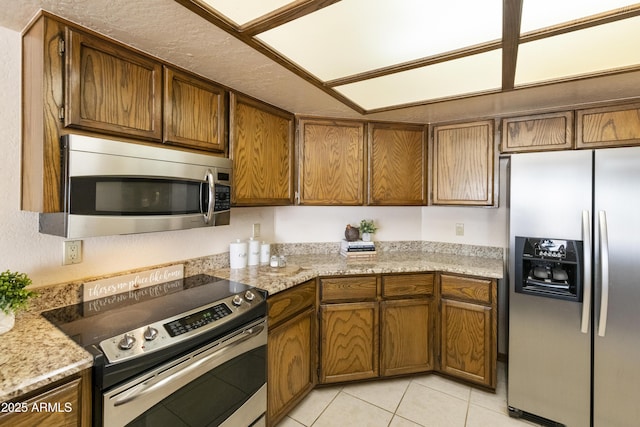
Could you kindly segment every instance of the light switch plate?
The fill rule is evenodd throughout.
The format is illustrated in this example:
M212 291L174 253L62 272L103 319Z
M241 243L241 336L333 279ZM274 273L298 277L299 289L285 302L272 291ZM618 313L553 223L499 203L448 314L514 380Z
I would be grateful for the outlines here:
M456 223L456 235L459 236L464 236L464 224L462 223Z

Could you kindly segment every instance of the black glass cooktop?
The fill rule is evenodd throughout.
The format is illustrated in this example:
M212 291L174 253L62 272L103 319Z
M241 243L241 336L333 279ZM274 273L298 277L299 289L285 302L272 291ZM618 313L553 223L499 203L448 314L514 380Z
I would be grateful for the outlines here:
M173 317L253 288L240 283L207 275L197 275L140 289L74 305L59 308L42 313L44 317L83 347L98 343L103 340L166 318Z

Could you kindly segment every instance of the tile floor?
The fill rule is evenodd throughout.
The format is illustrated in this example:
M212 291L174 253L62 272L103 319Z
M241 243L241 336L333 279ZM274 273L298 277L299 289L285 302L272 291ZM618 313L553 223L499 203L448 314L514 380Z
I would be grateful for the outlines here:
M506 394L505 364L499 363L498 385L496 394L484 391L432 374L345 385L325 386L316 388L284 419L279 423L277 427L324 427L328 426L345 427L490 427L530 427L536 425L528 422L510 418L507 413Z

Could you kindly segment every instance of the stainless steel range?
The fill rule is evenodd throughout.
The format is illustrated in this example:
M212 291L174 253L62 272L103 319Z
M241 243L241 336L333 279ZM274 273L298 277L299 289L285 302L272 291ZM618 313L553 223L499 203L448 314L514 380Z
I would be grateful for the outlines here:
M99 426L251 426L264 425L266 408L266 292L235 282L206 275L199 275L97 300L44 312L43 316L94 355L93 382L93 424Z

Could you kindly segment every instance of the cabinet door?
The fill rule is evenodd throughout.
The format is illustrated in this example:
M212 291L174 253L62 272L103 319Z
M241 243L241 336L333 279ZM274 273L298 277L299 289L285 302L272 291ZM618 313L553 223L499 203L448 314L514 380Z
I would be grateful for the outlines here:
M364 302L362 303L329 304L320 306L321 321L320 366L320 383L328 383L373 378L378 376L378 302Z
M413 300L403 300L385 301L381 302L380 375L385 376L427 371L433 369L432 333L433 329L432 320L432 299L415 299Z
M299 192L300 204L313 205L362 205L364 201L364 123L360 122L333 121L323 120L303 120L299 121L300 167L300 187Z
M494 204L495 196L494 179L495 171L494 159L495 155L494 124L492 120L478 122L434 127L433 137L432 194L431 200L434 205L471 205L488 206Z
M199 77L166 67L164 67L164 142L170 144L207 151L226 154L226 91L221 87Z
M502 119L501 149L502 153L537 151L561 150L573 148L573 111L554 113L522 117Z
M442 372L459 378L491 387L495 387L495 365L491 362L496 356L494 347L492 311L491 307L472 303L443 299L441 303L440 336L440 368Z
M230 148L234 171L234 181L232 201L236 206L257 205L289 205L293 203L294 195L294 115L251 99L231 93L230 104Z
M160 141L162 132L161 122L162 118L162 68L160 63L110 42L67 28L67 77L65 126Z
M277 327L270 330L268 338L268 415L269 425L274 425L303 397L314 387L316 373L314 351L316 343L315 336L315 311L312 307Z
M618 146L632 145L636 145L640 144L640 104L632 104L630 105L622 105L584 110L577 111L577 119L576 146L579 148L592 148Z
M427 201L426 193L426 172L427 148L426 127L397 124L369 123L368 156L369 173L368 178L368 205L425 205Z
M91 370L86 370L64 383L44 392L40 392L27 399L14 404L12 408L18 408L22 410L4 411L0 412L0 427L21 427L44 426L58 427L67 426L89 426L91 422L91 386L90 382ZM47 408L39 410L33 408Z

